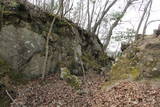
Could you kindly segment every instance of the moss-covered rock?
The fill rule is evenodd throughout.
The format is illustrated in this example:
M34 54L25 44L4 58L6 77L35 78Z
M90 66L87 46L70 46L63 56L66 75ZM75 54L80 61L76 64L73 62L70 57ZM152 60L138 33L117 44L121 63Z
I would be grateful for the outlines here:
M71 84L71 88L72 87L75 89L79 89L82 83L80 79L76 76L71 74L68 68L64 67L62 68L61 69L61 74L60 75L61 79L65 80L70 86Z
M86 67L92 69L97 70L101 68L101 65L97 63L97 62L94 58L94 57L87 53L85 53L82 57L83 62L84 62Z
M143 39L141 39L132 44L123 54L119 59L112 67L110 74L110 81L114 81L115 80L117 81L127 79L134 80L151 79L156 79L160 77L160 46L159 48L160 43L159 38L157 38L150 36L148 36Z
M107 56L107 54L102 52L101 54L100 52L100 55L96 57L96 58L92 56L86 52L82 55L82 61L84 62L84 66L86 69L90 69L87 71L96 71L96 73L104 75L108 75L106 74L110 71L112 64L113 59Z

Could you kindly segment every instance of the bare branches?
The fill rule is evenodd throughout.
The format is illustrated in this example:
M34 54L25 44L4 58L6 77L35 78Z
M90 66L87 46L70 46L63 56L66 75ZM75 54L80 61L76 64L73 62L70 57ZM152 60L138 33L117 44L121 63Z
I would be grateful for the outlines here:
M73 7L73 2L71 6L71 7L68 8L68 11L66 8L64 15L64 16L69 13L72 9Z
M145 16L150 3L151 3L152 0L149 0L145 7L140 21L137 28L136 32L135 36L136 34L136 39L137 37L137 36L139 32L141 26L144 19L144 15Z
M106 41L104 45L104 49L106 49L109 44L112 34L113 30L118 24L125 14L127 10L134 1L135 0L129 0L126 5L124 9L121 14L121 15L118 16L116 20L112 25L110 28L109 32L107 36Z
M88 29L87 27L88 31L90 31L90 4L89 0L87 0L87 9L88 21L88 27L87 25Z
M117 1L118 0L114 0L102 13L102 14L99 19L95 24L93 27L93 28L92 32L95 33L96 32L98 27L101 23L104 17L111 8ZM105 6L109 3L108 2L107 0Z

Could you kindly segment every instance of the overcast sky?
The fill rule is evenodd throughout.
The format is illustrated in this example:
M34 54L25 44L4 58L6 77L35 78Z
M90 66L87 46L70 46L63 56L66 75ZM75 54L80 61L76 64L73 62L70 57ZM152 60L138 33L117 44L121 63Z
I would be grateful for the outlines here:
M136 11L135 10L134 8L130 8L125 16L123 20L126 21L131 21L132 24L128 23L127 25L125 22L125 24L118 27L117 28L117 29L122 28L120 29L125 29L131 27L132 29L132 25L136 27L137 27L138 23L140 19L140 16L143 14L141 14ZM153 2L152 9L149 21L154 20L160 20L160 0L153 0ZM120 50L121 44L122 43L112 40L109 45L109 47L108 47L110 51L114 51L114 53L117 49ZM153 30L156 29L157 29L157 28L160 23L160 22L153 22L155 23L151 23L148 27L146 33L149 34L153 34ZM141 31L142 33L142 28ZM137 8L136 6L135 8ZM123 2L122 3L123 5Z
M156 19L160 20L160 0L153 0L153 6L151 14L150 20L158 20ZM156 23L152 23L149 27L147 31L147 33L151 34L152 32L153 34L153 29L157 28L160 23L160 22L154 22Z
M153 0L153 3L150 17L149 21L152 20L160 20L160 0ZM132 8L130 8L129 13L128 11L125 17L125 20L131 20L133 25L137 25L135 27L137 27L138 21L139 23L140 17L142 14L139 13ZM158 26L160 22L155 22L149 25L146 33L148 34L152 34L153 33L153 29L156 29Z

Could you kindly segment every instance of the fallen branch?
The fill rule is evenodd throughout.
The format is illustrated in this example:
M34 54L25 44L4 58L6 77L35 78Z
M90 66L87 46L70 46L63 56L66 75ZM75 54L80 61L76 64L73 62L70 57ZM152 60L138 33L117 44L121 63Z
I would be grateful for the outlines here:
M5 90L8 96L15 105L16 103L13 98L9 93L7 90Z

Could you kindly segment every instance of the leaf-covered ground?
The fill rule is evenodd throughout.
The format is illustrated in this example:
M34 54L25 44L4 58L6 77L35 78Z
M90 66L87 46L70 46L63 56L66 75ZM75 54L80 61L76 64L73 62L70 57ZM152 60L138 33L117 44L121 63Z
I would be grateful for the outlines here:
M27 85L18 87L17 89L19 94L12 104L11 106L14 107L20 106L25 107L160 107L160 87L156 87L158 86L158 84L154 85L150 83L125 81L118 84L112 87L106 89L102 89L102 85L104 84L104 78L102 78L102 76L95 74L91 74L93 75L87 75L86 78L86 84L84 84L82 90L77 91L72 88L64 81L59 79L60 78L56 75L48 77L45 81L40 80L36 80L31 82Z

